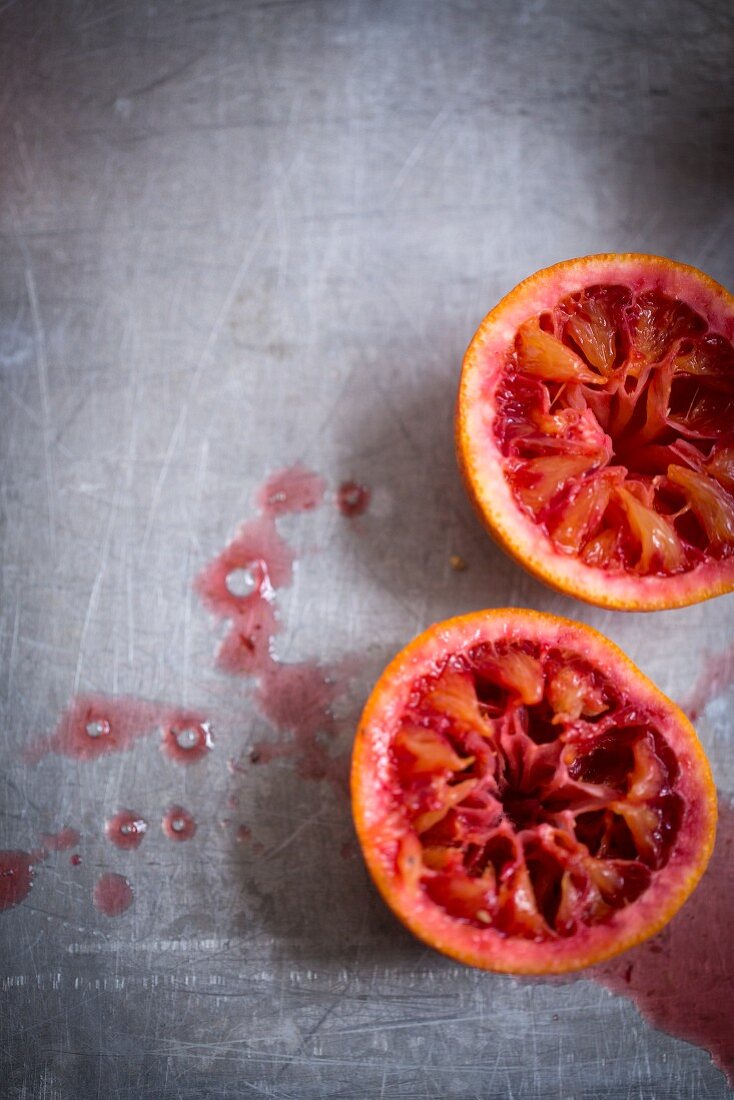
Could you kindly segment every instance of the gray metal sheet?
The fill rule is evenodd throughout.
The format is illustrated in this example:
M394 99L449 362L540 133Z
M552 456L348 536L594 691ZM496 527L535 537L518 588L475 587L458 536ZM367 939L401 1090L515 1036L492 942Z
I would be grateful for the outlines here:
M500 554L480 531L458 483L451 442L452 403L462 351L485 311L523 276L550 262L589 251L637 249L672 255L732 283L731 9L726 3L373 0L122 2L0 2L2 507L2 848L33 848L42 832L79 825L81 867L59 852L40 865L28 900L0 916L2 1089L10 1097L524 1098L725 1097L728 1087L706 1052L706 1019L687 1043L642 1020L632 1000L588 976L564 983L518 981L465 969L416 944L379 903L350 844L349 805L327 784L300 779L288 758L231 775L225 764L269 732L253 706L250 682L217 672L211 657L220 631L192 595L191 579L252 509L252 494L268 471L302 460L336 485L352 476L373 488L372 507L357 525L330 504L280 524L301 557L294 583L282 596L282 660L355 658L358 671L340 710L339 748L346 750L368 687L393 652L430 621L479 606L523 605L565 613L600 627L676 699L689 693L707 651L731 644L731 598L650 617L601 612L546 591ZM204 764L184 771L166 761L152 740L88 765L52 755L31 767L21 759L25 743L51 730L65 701L77 690L125 693L217 710L216 747ZM716 878L660 956L670 991L663 1020L679 1028L709 999L715 1017L731 980L731 879L722 856ZM731 691L709 707L699 726L722 792L733 791ZM135 889L135 905L114 921L94 911L91 887L102 869L127 874ZM104 820L121 805L137 808L152 824L138 852L119 852L104 838ZM156 826L170 801L184 802L198 818L197 837L175 849ZM708 945L699 966L688 965L694 941ZM252 828L252 843L236 843L239 822ZM451 572L450 554L466 558L467 572Z

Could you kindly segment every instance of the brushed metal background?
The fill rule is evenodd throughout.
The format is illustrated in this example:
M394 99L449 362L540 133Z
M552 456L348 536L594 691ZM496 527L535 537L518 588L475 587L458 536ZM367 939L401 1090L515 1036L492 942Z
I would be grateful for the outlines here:
M360 669L340 710L343 749L374 677L399 646L431 621L471 608L515 604L565 613L603 629L675 699L689 692L707 650L732 644L732 598L649 617L602 612L550 593L498 552L479 529L458 482L451 441L452 405L462 351L484 313L524 275L559 259L599 250L645 250L674 256L732 284L732 17L727 1L303 0L141 2L0 0L0 354L2 515L0 847L33 848L41 832L78 822L82 867L61 853L39 866L30 898L1 917L0 1091L9 1097L294 1098L720 1098L730 1093L705 1051L645 1024L631 1002L587 978L557 984L475 973L422 948L393 921L370 887L359 859L339 855L352 836L347 802L325 784L300 780L287 759L230 776L225 762L270 732L251 704L251 684L217 673L211 657L220 631L197 604L190 580L252 509L252 494L266 473L299 459L337 483L351 476L373 487L373 507L357 525L344 520L331 503L280 525L301 555L295 582L283 595L282 659L357 657ZM184 771L165 761L153 740L90 765L50 756L33 768L20 760L25 743L51 729L64 702L77 690L127 693L217 710L216 748L204 764ZM699 726L722 792L733 791L731 692L710 707ZM100 869L128 874L137 894L133 909L111 921L92 909L91 888ZM118 852L102 835L105 816L129 804L152 823L139 852ZM174 848L156 825L170 801L184 802L200 823L194 841ZM253 844L236 844L237 822L252 827ZM452 552L469 562L464 574L449 569Z

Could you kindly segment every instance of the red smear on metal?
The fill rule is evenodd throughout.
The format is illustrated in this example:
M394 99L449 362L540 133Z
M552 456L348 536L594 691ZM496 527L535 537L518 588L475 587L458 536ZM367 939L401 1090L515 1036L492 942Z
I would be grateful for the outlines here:
M269 477L257 493L257 503L261 513L272 516L279 516L289 513L302 512L314 509L323 501L326 485L325 480L318 474L300 465L295 465L276 472Z

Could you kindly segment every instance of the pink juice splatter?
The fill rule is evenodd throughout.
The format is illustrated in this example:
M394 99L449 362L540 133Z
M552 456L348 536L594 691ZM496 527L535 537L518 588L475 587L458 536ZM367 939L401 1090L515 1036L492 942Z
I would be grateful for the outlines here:
M615 993L632 999L643 1016L654 1026L707 1049L715 1062L731 1079L734 1074L734 1030L731 1023L731 1000L734 987L734 937L729 933L734 921L734 806L721 802L716 846L710 864L695 892L660 935L625 953L617 959L592 969L590 975Z
M353 481L345 481L340 485L337 495L337 506L342 514L348 518L353 518L363 514L368 508L372 494L368 488Z
M291 582L294 556L275 527L275 517L314 508L322 502L325 490L324 479L299 465L270 476L256 496L262 515L241 525L234 539L199 575L194 584L205 606L231 625L216 654L219 667L230 674L254 677L256 681L254 700L258 710L281 736L277 742L260 742L255 746L251 760L265 762L284 757L294 758L298 773L305 778L326 779L342 789L346 783L346 756L332 755L325 742L336 735L332 704L344 689L344 670L323 666L317 662L281 663L274 658L271 644L280 625L275 612L277 590ZM347 497L345 506L362 510L368 500L362 487L353 485L358 497Z
M196 578L195 587L203 603L215 614L221 617L230 618L244 611L253 597L270 598L274 590L289 584L292 578L293 554L287 543L280 537L272 517L264 516L242 523L231 542Z
M63 712L53 733L32 745L25 756L34 763L50 752L82 760L93 760L105 755L128 751L138 740L158 731L162 734L162 749L169 757L183 763L193 763L208 752L212 743L210 725L201 714L167 705L151 703L132 697L109 697L97 694L83 694L73 699ZM182 730L198 731L191 745L181 745L180 741L192 740L191 736L181 737Z
M270 602L258 596L251 600L245 609L237 613L231 620L231 627L219 647L217 654L217 663L223 670L235 675L255 675L271 663L271 648L274 635L280 628L273 606Z
M270 476L257 493L257 503L261 512L267 515L278 516L290 513L307 511L316 508L323 500L327 483L321 476L300 465L295 465L279 471Z

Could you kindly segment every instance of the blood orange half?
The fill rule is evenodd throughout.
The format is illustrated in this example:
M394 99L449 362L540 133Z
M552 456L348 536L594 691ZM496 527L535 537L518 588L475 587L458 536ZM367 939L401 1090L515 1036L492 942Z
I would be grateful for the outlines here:
M570 595L610 608L644 610L681 606L734 590L734 297L697 269L652 255L596 255L558 264L523 281L485 317L464 358L457 408L457 451L467 487L486 526L504 548L541 579Z
M423 941L458 960L486 969L527 974L557 973L580 968L613 956L658 931L686 900L706 867L715 840L716 798L709 766L690 721L612 643L590 628L552 615L508 609L477 612L433 626L399 654L384 672L367 703L355 741L351 779L354 819L367 865L382 895L399 918Z

